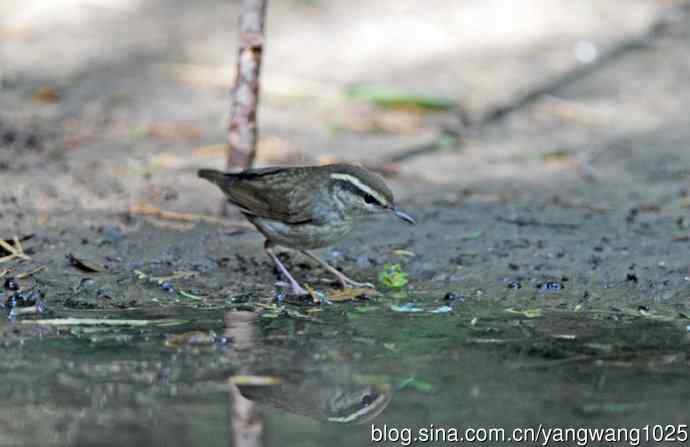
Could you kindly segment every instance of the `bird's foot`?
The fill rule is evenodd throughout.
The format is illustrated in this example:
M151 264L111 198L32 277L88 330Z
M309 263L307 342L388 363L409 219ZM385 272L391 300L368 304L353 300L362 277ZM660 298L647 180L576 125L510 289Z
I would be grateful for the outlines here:
M274 284L277 286L288 290L281 293L286 293L291 296L311 296L311 293L296 282L286 281L279 281Z
M358 282L351 279L344 275L345 274L340 273L339 275L336 275L338 281L343 288L368 288L375 289L375 286L373 284L366 282Z
M311 295L308 290L307 290L300 285L296 282L293 282L290 286L290 294L294 296L311 296Z

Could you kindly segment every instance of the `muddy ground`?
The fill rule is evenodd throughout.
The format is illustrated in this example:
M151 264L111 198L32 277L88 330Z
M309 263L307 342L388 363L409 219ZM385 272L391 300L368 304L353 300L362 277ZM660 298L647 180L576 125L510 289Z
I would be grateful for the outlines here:
M502 422L533 423L519 408L538 415L559 406L533 399L541 381L564 396L579 396L572 411L585 421L642 422L647 415L662 421L683 420L682 370L687 370L690 299L690 14L681 1L436 2L421 13L414 2L311 2L310 0L275 3L269 13L259 165L321 163L333 160L362 162L385 173L404 209L418 220L413 228L383 217L362 222L351 236L320 254L353 278L377 283L383 295L363 302L319 306L287 305L298 314L275 314L280 278L262 249L262 238L238 219L217 219L220 192L194 176L199 167L222 167L237 6L214 1L0 4L0 237L17 237L30 260L11 259L0 264L3 279L25 275L17 283L29 300L29 312L0 321L9 368L21 372L32 355L46 358L55 370L68 368L78 390L100 380L127 381L93 373L128 357L122 347L137 359L147 352L179 374L165 385L200 374L210 387L247 360L227 353L234 348L219 340L198 355L209 363L208 371L194 370L194 353L175 354L150 342L190 330L223 332L223 313L248 310L277 320L258 350L285 356L273 362L259 355L256 369L279 375L283 364L291 364L289 346L272 346L270 332L311 334L309 314L328 321L334 332L316 330L324 345L291 346L309 353L307 365L293 369L328 376L316 360L346 354L344 364L398 377L419 364L448 358L458 368L476 361L466 389L453 376L424 367L417 372L460 399L478 393L483 369L501 368L511 362L542 370L542 361L556 361L553 376L524 375L523 391L507 388L511 369L490 378L489 399L466 413L468 421L487 422L500 412L499 393L513 394L515 407ZM36 326L21 321L66 317L184 319L179 330L108 334L106 345L90 345L84 356L95 363L77 373L80 348L70 348L80 330L65 326ZM354 82L375 82L422 90L457 100L463 110L433 112L379 107L343 96L344 87ZM324 270L288 251L282 255L297 278L328 294L331 285ZM115 410L111 420L99 421L114 432L124 423L141 429L130 435L137 441L163 435L147 430L140 403L122 405L133 412L120 420ZM56 443L91 441L94 434L71 418L67 432L59 419L45 427ZM175 394L157 378L129 384L160 408ZM404 321L399 314L411 302L424 312L448 306L449 320L408 320L409 330L393 333ZM388 420L414 422L414 415L427 414L419 395L404 395ZM400 292L381 287L377 276L386 263L400 264L410 282ZM178 410L195 414L192 441L224 425L203 426L204 414L218 418L219 403ZM601 390L583 366L606 360L621 388ZM20 444L30 438L26 425L4 418L12 434L8 439ZM450 395L429 413L448 423L455 408ZM13 402L32 414L41 398L21 390ZM549 338L583 340L572 348L528 334L545 330ZM631 403L621 396L645 382L646 395ZM275 416L276 431L302 437L288 428L294 420ZM126 363L158 377L161 363ZM674 379L656 389L648 368ZM578 364L571 386L565 369L558 369L564 359ZM517 106L497 120L487 116L504 105ZM520 98L553 83L544 93L521 105ZM332 433L301 421L304 433ZM553 423L570 420L572 413L554 412ZM74 409L102 408L103 403L75 403ZM129 396L128 391L101 390L104 396ZM167 397L148 393L155 382ZM357 340L353 349L335 333ZM43 402L56 398L46 384ZM398 358L383 357L379 351L398 352ZM7 285L3 301L16 293ZM40 314L30 313L38 297Z

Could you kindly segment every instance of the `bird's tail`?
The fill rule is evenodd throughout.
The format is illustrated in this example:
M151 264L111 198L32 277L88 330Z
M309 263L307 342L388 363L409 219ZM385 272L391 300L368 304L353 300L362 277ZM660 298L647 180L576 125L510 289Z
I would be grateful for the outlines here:
M197 174L201 178L203 178L213 183L218 185L222 185L227 182L226 175L222 172L217 170L209 169L200 169Z

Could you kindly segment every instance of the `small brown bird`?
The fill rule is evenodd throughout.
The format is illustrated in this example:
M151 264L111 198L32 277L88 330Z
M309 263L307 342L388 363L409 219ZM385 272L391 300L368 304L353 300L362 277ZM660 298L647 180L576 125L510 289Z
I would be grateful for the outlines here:
M274 253L273 248L277 245L295 249L317 262L333 274L343 287L373 287L372 284L353 281L335 268L306 250L326 247L345 237L352 229L356 218L360 216L388 212L411 224L416 223L410 216L396 208L392 193L381 177L361 167L345 164L333 164L322 166L298 167L274 167L248 170L238 173L225 173L214 170L203 169L198 172L199 177L206 179L220 187L230 203L237 205L245 216L266 238L265 249L283 275L288 279L293 295L304 295L309 294L292 276Z

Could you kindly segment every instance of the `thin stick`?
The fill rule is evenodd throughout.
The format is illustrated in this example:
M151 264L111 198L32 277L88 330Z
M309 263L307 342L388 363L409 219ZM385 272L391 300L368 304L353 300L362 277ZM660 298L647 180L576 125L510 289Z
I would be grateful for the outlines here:
M257 111L259 96L259 80L264 39L264 26L267 4L267 0L243 0L241 5L240 22L239 48L235 83L232 93L232 101L228 139L228 148L226 164L228 169L240 167L249 168L253 164L256 153L256 143L258 135L257 126Z
M10 253L10 255L0 258L0 263L7 262L16 258L24 260L30 260L31 258L25 254L22 246L18 238L14 236L13 241L14 247L9 244L0 238L0 248L1 248Z
M41 266L37 268L28 272L24 272L17 275L16 278L18 279L22 279L27 278L33 275L46 269L46 266ZM3 276L1 275L0 275L1 278Z
M221 225L227 227L235 228L239 230L251 230L252 228L249 224L241 223L231 223L224 219L214 217L205 215L194 214L169 211L165 211L153 206L145 205L134 205L127 210L131 214L143 215L153 217L158 219L182 222L203 222Z

